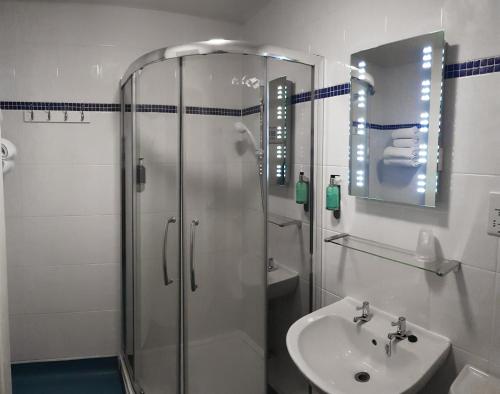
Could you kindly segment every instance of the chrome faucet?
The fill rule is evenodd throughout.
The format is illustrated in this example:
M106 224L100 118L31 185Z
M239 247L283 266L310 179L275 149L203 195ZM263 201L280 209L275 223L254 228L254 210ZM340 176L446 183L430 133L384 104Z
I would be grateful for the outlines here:
M399 317L397 322L391 322L391 326L397 326L397 331L394 333L389 333L388 336L389 341L385 346L385 350L388 357L391 357L392 353L392 343L394 339L399 340L403 340L407 338L409 334L409 332L406 327L406 318L404 317Z
M399 317L397 322L391 322L391 326L397 326L397 331L394 333L389 333L388 335L388 339L390 340L395 339L402 340L408 337L409 332L407 331L406 326L406 318L404 317Z
M371 320L372 316L370 312L370 308L369 303L368 301L364 301L362 305L363 306L356 307L356 310L361 310L362 312L361 316L357 316L353 318L354 323L356 323L360 322L365 323Z

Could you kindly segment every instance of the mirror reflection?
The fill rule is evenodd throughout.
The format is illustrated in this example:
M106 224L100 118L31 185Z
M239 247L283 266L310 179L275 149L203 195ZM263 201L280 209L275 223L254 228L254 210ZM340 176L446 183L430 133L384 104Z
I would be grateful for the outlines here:
M443 67L444 59L444 32L437 32L392 43L356 53L351 56L350 180L349 194L360 197L416 205L435 207L438 181L440 120L441 116Z

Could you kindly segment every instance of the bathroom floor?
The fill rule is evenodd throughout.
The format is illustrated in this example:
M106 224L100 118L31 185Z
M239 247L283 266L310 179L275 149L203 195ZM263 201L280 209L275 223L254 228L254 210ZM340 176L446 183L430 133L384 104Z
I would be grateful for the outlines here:
M114 357L109 358L89 359L69 361L45 362L36 363L18 364L12 366L13 394L90 394L124 394L124 391L120 374L118 367L118 360Z

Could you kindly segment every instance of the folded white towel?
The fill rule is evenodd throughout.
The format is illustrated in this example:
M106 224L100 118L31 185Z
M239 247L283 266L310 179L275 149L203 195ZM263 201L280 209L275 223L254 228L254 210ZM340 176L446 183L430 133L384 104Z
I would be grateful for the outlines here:
M407 129L399 129L392 132L392 139L410 139L416 138L418 134L418 130L415 126L411 128Z
M1 158L9 160L14 158L16 156L17 150L16 146L10 141L4 138L2 138L0 143L1 145Z
M417 167L421 165L421 163L415 160L407 159L384 159L383 162L386 165L391 166L412 167Z
M406 148L402 148L390 146L384 149L383 156L384 159L416 159L418 154L418 150L417 147Z
M411 148L416 147L418 143L418 139L408 138L404 138L406 139L394 139L392 144L394 147L403 148Z

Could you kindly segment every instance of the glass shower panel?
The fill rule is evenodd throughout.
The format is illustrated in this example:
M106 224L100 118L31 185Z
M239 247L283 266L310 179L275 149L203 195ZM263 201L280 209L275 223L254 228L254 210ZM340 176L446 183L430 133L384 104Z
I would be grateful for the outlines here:
M244 116L243 106L259 107L265 79L265 60L246 55L224 54L213 54L202 56L190 56L183 59L183 167L183 197L185 268L185 308L186 392L190 394L265 394L265 317L266 313L265 238L265 224L259 177L259 163L262 156L261 143L262 135L259 115Z
M310 99L305 98L313 89L313 71L312 66L275 59L268 59L269 105L269 161L270 165L268 214L270 218L276 217L280 221L296 220L298 225L279 227L271 220L268 224L268 256L273 258L275 267L283 272L296 273L298 277L297 285L294 291L285 297L270 298L268 304L268 383L277 393L286 393L309 394L308 383L291 359L286 347L286 334L291 324L311 311L312 235L314 212L313 182L314 178L312 150L313 143L312 126L312 104ZM297 204L295 196L296 184L302 171L308 187L307 204ZM279 177L270 175L277 167L271 163L286 164L288 182L281 181ZM287 141L283 143L285 134Z
M135 176L134 169L134 141L132 133L134 120L134 115L132 111L132 107L134 92L134 77L131 77L122 89L122 104L124 108L122 115L123 165L121 169L122 185L122 236L123 258L124 262L122 271L123 305L122 323L123 327L123 352L126 361L133 370L134 363L134 263L134 219L135 194L134 181Z
M179 392L180 374L180 331L181 327L180 308L180 250L179 231L181 222L180 213L180 129L178 109L179 103L179 61L175 59L153 64L138 72L136 79L136 190L136 211L135 318L135 380L147 394L175 394Z

